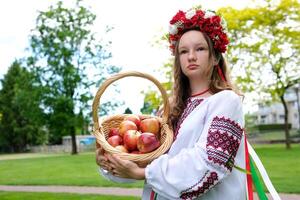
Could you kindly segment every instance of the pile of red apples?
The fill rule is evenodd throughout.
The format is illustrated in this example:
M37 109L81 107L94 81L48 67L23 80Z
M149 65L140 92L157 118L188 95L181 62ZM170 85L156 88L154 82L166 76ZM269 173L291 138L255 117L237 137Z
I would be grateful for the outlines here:
M107 140L110 145L118 149L122 152L137 154L146 153L152 152L160 146L160 142L158 138L160 131L160 123L157 118L152 117L141 119L143 118L134 114L130 114L125 117L118 127L111 128L109 131Z

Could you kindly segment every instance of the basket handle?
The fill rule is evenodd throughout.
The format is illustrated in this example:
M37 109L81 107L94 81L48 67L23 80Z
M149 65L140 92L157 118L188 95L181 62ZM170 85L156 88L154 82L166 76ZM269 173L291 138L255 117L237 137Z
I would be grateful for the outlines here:
M101 85L96 94L93 103L92 107L93 113L93 120L95 129L98 130L99 128L98 109L100 101L100 99L102 95L108 86L114 82L122 78L131 76L144 78L149 80L153 82L158 88L161 93L163 100L163 109L164 111L162 117L162 122L163 124L167 123L169 113L170 109L169 101L165 90L162 86L160 82L152 76L148 74L135 71L130 71L126 72L120 73L114 75L109 78Z

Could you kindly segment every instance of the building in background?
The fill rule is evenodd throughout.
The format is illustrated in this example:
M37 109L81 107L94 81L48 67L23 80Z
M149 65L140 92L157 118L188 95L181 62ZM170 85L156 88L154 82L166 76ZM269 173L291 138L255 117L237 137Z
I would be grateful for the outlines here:
M96 140L96 138L92 135L76 135L76 142L77 146L93 145L94 147ZM72 145L71 140L71 136L64 136L63 138L63 142L62 142L64 146L70 146Z
M284 109L282 103L278 102L270 104L259 104L258 112L254 113L256 120L256 124L284 124ZM286 100L289 113L288 114L288 121L291 125L291 128L295 129L299 129L299 123L300 125L299 116L299 107L300 101L299 103L300 89L300 83L299 85L295 87L290 89L286 92L285 97Z

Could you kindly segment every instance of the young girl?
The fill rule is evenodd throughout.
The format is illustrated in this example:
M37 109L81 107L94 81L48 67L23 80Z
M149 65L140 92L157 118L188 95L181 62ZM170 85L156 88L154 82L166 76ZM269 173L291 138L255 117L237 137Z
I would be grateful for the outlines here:
M179 11L170 22L170 31L169 36L170 46L175 57L174 68L174 83L171 112L169 118L174 128L174 142L167 153L154 160L145 167L141 167L133 162L119 159L117 155L104 155L100 147L97 153L97 162L101 167L102 174L114 180L137 179L145 179L145 183L142 200L155 199L177 199L238 200L246 199L246 174L236 169L235 166L245 169L244 134L243 130L244 124L241 97L235 92L228 75L228 70L223 55L229 42L223 26L221 18L212 12L193 9L187 12Z

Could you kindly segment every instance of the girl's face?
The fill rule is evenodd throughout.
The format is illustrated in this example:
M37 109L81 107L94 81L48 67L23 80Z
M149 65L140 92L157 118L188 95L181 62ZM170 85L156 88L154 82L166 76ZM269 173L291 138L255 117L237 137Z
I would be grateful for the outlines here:
M207 73L212 66L212 64L209 58L209 50L208 45L202 33L202 32L196 30L192 30L183 34L180 39L178 47L179 58L181 69L184 75L186 75L190 80L195 78L199 79L208 79L207 75L209 75Z

